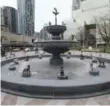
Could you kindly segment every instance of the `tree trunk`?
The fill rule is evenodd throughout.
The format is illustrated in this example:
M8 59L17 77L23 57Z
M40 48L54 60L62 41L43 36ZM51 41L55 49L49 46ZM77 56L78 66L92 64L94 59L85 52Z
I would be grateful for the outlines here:
M104 47L104 54L106 51L106 44Z
M106 52L108 47L109 47L109 43L105 43L107 44L104 46L104 54Z

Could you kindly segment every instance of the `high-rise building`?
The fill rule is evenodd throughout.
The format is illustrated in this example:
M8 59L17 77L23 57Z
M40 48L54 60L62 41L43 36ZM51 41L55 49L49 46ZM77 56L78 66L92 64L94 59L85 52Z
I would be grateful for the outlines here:
M17 0L18 10L18 32L23 35L32 36L34 35L34 30L35 16L35 0Z
M0 15L1 21L0 25L4 25L4 19L3 12L3 8L0 8L0 13L1 17Z
M17 20L17 10L15 8L7 6L3 6L1 9L1 25L4 26L8 26L9 30L9 32L14 33L18 33L18 29Z
M44 40L42 39L46 40L50 38L48 37L50 37L48 32L47 31L46 27L44 26L40 31L40 38L38 38Z

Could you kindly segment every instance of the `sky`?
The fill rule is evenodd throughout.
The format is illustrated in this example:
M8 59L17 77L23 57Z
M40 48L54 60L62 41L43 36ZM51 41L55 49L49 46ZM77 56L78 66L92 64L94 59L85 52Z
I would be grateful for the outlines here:
M35 0L35 31L38 32L42 29L40 28L43 28L44 24L49 22L50 21L53 25L54 23L54 15L52 13L54 7L56 7L60 13L58 16L58 24L61 24L62 22L62 21L70 19L72 14L71 13L72 4L72 0ZM11 6L17 9L17 0L1 0L0 2L0 6Z

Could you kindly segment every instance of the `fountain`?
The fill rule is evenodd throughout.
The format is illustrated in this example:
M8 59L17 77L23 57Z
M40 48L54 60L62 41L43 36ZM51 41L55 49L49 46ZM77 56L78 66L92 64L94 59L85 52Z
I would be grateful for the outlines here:
M14 59L13 61L16 65L19 64L18 59Z
M22 76L23 77L27 78L30 77L31 77L30 66L29 64L23 71Z
M106 68L105 62L101 60L99 60L99 67L102 68Z
M51 24L48 26L46 28L49 34L50 33L52 36L52 40L36 41L33 43L38 44L43 48L44 51L52 54L52 58L50 60L50 64L53 65L63 65L63 59L61 57L61 53L65 53L65 52L69 51L69 50L73 45L74 43L78 43L72 40L63 40L62 38L62 34L66 31L66 27L63 23L63 25L57 25L57 16L59 13L55 7L53 13L55 16L55 25L51 25Z
M93 57L92 58L92 62L94 63L98 63L98 62L97 58Z
M92 62L91 61L90 68L90 73L89 71L90 74L95 76L99 75L99 72L97 64L96 64Z
M60 74L58 75L58 79L63 80L68 79L68 76L65 75L63 65L60 70Z
M14 63L12 63L9 67L10 72L11 71L15 71L16 69L16 67Z
M46 27L47 31L52 35L52 40L48 40L36 41L35 42L36 45L41 47L44 51L50 53L50 54L44 53L46 54L41 55L37 54L33 55L25 55L20 57L14 58L10 58L1 62L1 87L3 92L11 93L14 94L22 96L40 98L49 98L53 99L54 98L58 99L58 98L62 99L69 98L78 98L94 96L105 94L109 92L110 92L110 59L108 59L100 57L99 59L104 62L100 62L100 67L96 62L95 60L95 63L93 58L91 61L91 56L85 55L82 51L80 56L80 54L73 54L69 52L68 55L64 54L66 52L72 47L74 43L76 44L77 42L73 40L64 40L63 38L63 34L66 30L66 25L65 27L64 23L61 25L57 25L57 16L59 13L55 7L53 12L55 16L55 25L52 25L49 21L49 26ZM106 68L100 68L104 67L104 63L105 62L107 63ZM72 39L74 39L74 36L72 36ZM90 64L90 60L91 62L92 60L91 65ZM94 57L97 58L98 60L98 57ZM49 60L50 64L48 62Z

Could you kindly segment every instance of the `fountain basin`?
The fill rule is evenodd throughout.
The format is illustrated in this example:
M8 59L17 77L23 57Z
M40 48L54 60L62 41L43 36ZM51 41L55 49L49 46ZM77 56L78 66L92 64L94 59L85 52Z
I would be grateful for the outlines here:
M44 51L52 54L52 58L50 60L50 64L53 65L62 65L63 64L63 60L60 56L61 53L65 53L65 52L69 51L69 50L73 45L74 44L78 43L76 41L68 40L48 40L44 41L38 41L34 43L38 44Z
M66 32L66 26L60 25L50 25L52 26L47 26L46 28L48 32L54 36L54 35L58 35L64 32L65 30Z
M8 70L7 69L8 65L14 60L12 59L6 60L1 62L2 67L2 71L1 82L2 91L18 95L23 96L41 98L57 98L55 99L61 98L59 99L68 98L75 98L88 97L92 96L101 95L109 92L110 91L110 87L109 66L110 60L108 59L104 60L107 62L108 60L108 67L105 69L101 69L100 71L100 75L96 77L97 76L91 76L88 72L80 73L76 73L77 71L81 72L80 69L75 70L74 66L75 62L73 61L75 61L80 64L82 69L84 69L85 65L89 65L89 59L85 59L85 62L80 61L80 59L76 58L71 59L73 60L68 60L65 58L64 57L66 64L65 62L66 67L65 67L68 72L68 80L58 80L56 75L59 75L56 73L59 73L58 69L60 68L56 67L52 67L48 68L48 62L47 64L48 57L46 57L39 61L40 60L34 57L36 56L30 56L30 58L33 58L32 63L30 63L33 68L31 68L32 75L27 81L27 78L25 78L21 77L21 72L20 74L19 67L21 67L17 65L17 70L14 72L13 73ZM22 65L22 63L26 57L20 57L19 60L20 60L20 64L18 65ZM37 74L33 74L34 70L38 71L37 72ZM78 64L77 69L79 66ZM44 74L41 73L43 72ZM48 75L49 73L49 77Z
M77 43L76 41L68 40L47 40L43 41L36 41L35 44L38 44L42 49L43 47L43 50L49 53L56 54L57 53L58 54L67 52L71 47Z

